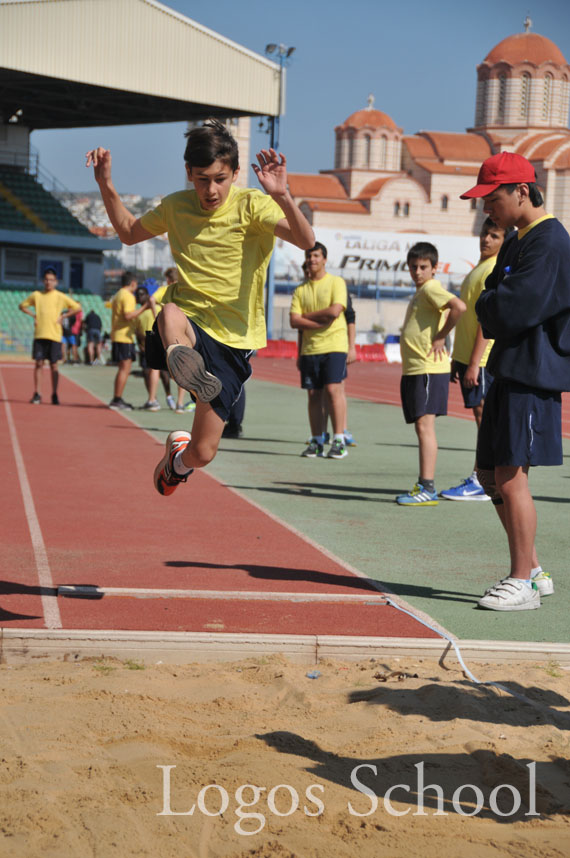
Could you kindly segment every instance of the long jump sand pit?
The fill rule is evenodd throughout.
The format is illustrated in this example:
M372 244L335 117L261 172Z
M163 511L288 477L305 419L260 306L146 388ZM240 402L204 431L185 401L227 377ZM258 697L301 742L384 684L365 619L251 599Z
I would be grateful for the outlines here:
M348 663L325 660L312 669L277 656L218 664L142 664L109 659L0 665L1 766L0 775L0 855L16 858L142 856L197 858L342 858L402 858L563 856L570 853L570 795L568 670L554 663L476 664L478 679L502 683L533 701L527 704L497 689L467 682L459 666L439 665L436 660L406 658Z

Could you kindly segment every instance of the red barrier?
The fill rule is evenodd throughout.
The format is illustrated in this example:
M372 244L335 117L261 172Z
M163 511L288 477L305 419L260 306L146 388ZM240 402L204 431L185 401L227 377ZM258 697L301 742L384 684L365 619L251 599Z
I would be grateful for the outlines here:
M282 358L290 358L295 359L297 356L297 345L296 341L281 340L268 340L266 347L257 351L257 357ZM383 344L377 343L378 344L356 345L357 359L366 362L387 362L384 346Z

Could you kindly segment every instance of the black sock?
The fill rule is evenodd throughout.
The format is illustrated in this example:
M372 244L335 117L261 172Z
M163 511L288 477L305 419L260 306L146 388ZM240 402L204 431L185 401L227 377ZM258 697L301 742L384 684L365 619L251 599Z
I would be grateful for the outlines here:
M418 481L423 487L426 491L432 492L431 493L435 492L435 484L434 480L425 479L419 476Z

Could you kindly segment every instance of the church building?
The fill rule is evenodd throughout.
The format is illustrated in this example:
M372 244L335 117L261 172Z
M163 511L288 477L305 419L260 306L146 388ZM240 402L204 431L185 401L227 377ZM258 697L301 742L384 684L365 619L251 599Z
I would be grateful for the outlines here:
M407 136L391 117L376 108L371 95L366 108L356 111L336 128L334 168L321 171L315 175L290 173L289 189L314 228L336 228L391 232L423 232L427 234L477 236L484 217L481 200L463 201L458 196L474 183L482 160L501 151L517 152L532 162L549 211L570 230L570 131L568 127L570 90L570 65L552 40L530 31L530 20L525 20L525 31L505 38L490 51L478 67L474 125L464 133L424 131Z

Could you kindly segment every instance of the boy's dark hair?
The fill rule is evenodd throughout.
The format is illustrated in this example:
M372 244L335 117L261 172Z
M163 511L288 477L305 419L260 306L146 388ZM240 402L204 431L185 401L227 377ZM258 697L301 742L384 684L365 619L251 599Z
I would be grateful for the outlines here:
M57 274L56 269L50 266L50 267L45 268L42 275L42 279L47 274L52 274L57 280Z
M321 251L324 258L327 259L328 254L326 246L320 242L316 242L313 247L305 251L305 258L310 253L317 250Z
M135 275L130 271L125 271L121 276L121 286L124 287L130 285L132 281L136 279Z
M437 265L439 260L437 248L432 244L428 242L418 242L409 249L406 260L409 265L410 260L423 259L428 259L434 269Z
M544 200L537 184L533 182L526 183L529 189L529 198L533 207L537 208L544 205ZM517 186L517 183L508 183L500 186L506 189L507 193L511 194Z
M515 230L513 226L506 227L500 227L489 217L487 217L482 224L481 229L481 233L485 228L490 229L498 229L503 231L505 237Z
M170 278L174 281L176 281L178 276L178 272L176 267L168 267L164 272L164 277L166 278Z
M239 152L237 142L223 123L216 119L211 118L206 120L202 126L192 129L185 133L187 142L184 154L184 159L189 168L210 166L214 161L219 160L227 164L234 173L239 168Z

